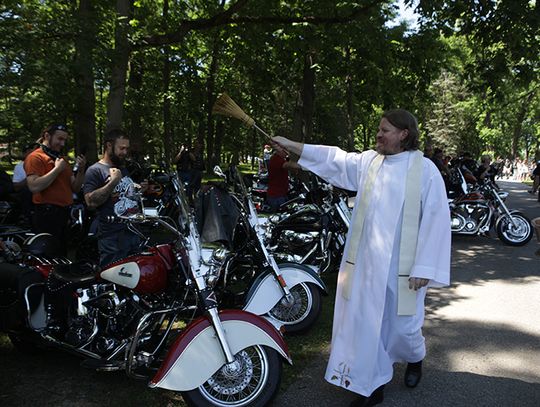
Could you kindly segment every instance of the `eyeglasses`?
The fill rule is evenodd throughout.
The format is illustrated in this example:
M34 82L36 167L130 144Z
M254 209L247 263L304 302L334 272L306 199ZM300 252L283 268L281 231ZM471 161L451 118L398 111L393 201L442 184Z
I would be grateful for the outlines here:
M47 128L46 132L52 135L54 132L58 130L67 132L67 126L66 126L62 124L56 124L52 125L48 128Z

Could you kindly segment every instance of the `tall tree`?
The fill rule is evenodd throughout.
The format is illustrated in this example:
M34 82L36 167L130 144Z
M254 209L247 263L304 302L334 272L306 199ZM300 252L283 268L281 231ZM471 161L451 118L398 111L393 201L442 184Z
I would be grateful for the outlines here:
M129 41L130 20L132 15L133 0L116 0L116 16L114 48L112 59L112 64L110 84L110 90L108 100L107 119L106 128L109 129L117 127L121 127L123 116L127 74L130 54L131 49Z
M96 98L94 87L95 80L93 71L94 63L93 51L96 40L96 17L91 0L80 0L76 16L79 29L75 42L75 50L74 73L76 85L76 92L74 112L74 131L77 136L76 141L76 152L84 152L91 163L97 160L96 135L96 123L95 118L96 108L95 104Z

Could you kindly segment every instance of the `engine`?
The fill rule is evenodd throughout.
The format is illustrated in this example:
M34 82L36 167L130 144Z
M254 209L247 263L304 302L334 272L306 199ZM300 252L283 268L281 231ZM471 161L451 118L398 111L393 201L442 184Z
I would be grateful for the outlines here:
M457 205L452 204L450 207L451 211L451 229L453 233L472 234L477 234L481 228L484 228L489 219L489 209L488 205L475 203L475 204L462 203Z
M123 338L129 337L133 331L133 325L138 321L142 314L142 307L139 303L140 299L131 291L118 291L113 284L96 284L86 288L80 288L73 292L48 292L47 323L48 329L55 338L72 346L78 348L84 347L94 353L103 355L111 351L119 345Z
M284 230L280 237L280 246L281 246L287 249L287 251L298 254L306 254L313 246L315 242L316 244L320 234L319 232L307 232L301 233L290 230Z

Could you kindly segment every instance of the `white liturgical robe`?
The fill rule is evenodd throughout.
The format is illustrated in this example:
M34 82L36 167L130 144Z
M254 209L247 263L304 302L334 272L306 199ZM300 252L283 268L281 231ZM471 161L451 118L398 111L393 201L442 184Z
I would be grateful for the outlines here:
M345 250L357 250L355 267L350 280L350 298L346 299L341 295L343 288L342 273L339 274L334 314L331 353L325 377L329 382L368 397L375 389L391 380L394 362L418 362L426 356L425 343L421 330L424 318L424 304L426 286L416 292L416 315L398 316L397 307L399 255L402 219L407 173L412 161L408 158L413 154L407 151L398 154L385 156L376 176L376 180L371 192L359 245ZM443 180L436 166L428 158L423 158L419 231L415 257L410 276L428 279L430 287L441 287L449 284L451 235L449 209ZM358 191L351 224L355 225L355 219L369 166L378 153L371 150L360 154L348 153L336 147L305 145L298 163L337 187Z

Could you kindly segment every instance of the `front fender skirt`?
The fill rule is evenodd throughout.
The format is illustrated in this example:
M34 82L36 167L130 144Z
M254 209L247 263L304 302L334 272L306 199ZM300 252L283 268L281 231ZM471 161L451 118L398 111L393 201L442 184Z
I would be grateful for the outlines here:
M259 315L263 315L270 311L283 297L283 293L278 282L271 271L267 270L258 277L252 285L248 293L244 310ZM283 263L279 265L280 271L289 289L300 283L311 283L319 287L323 293L327 294L326 286L315 271L309 267L298 263Z
M188 326L184 332L173 344L159 370L149 383L149 387L157 387L177 391L190 391L200 386L206 381L226 363L226 359L214 329L206 318L201 317ZM292 363L287 346L279 332L266 320L256 315L239 310L224 310L219 313L224 329L228 344L234 354L248 347L256 345L263 345L275 349L290 363Z

